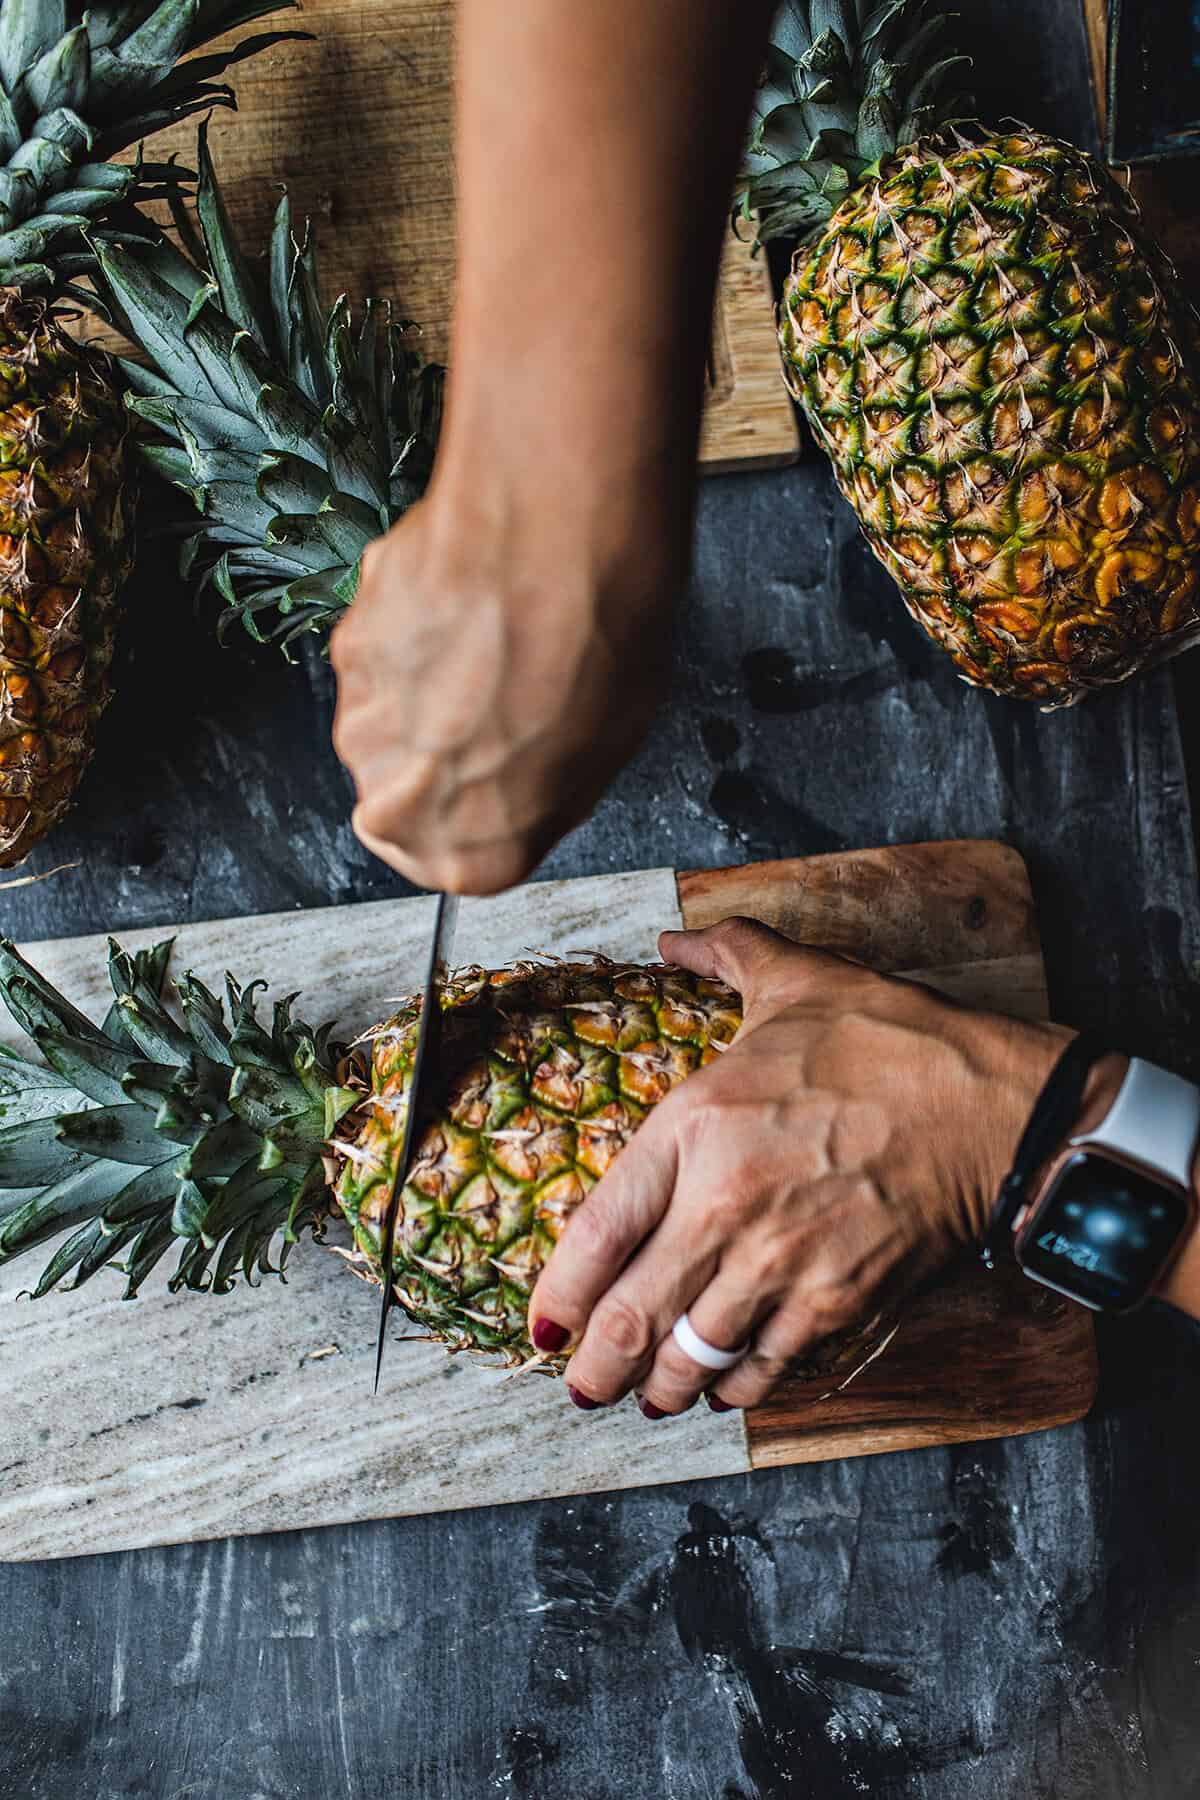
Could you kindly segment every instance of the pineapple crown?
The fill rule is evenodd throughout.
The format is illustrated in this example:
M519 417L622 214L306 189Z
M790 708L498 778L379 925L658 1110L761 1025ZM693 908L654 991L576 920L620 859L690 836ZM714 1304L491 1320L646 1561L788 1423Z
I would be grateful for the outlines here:
M937 0L784 0L775 21L753 113L733 220L756 223L758 244L776 238L815 238L845 197L882 156L963 115L970 102L947 91L949 73L970 61L964 55L938 55L946 18Z
M201 128L197 204L199 238L177 195L173 209L184 253L166 240L97 247L113 314L155 367L124 363L130 411L157 428L164 440L139 445L143 458L192 500L205 523L184 541L180 570L214 588L225 604L220 628L239 618L256 639L275 638L286 648L303 632L326 630L353 600L363 551L422 495L430 473L440 424L443 370L421 358L388 305L368 299L356 328L345 295L322 310L311 229L296 240L286 191L276 211L269 249L269 292L261 293L230 223Z
M0 1265L69 1230L32 1291L37 1298L67 1278L76 1288L107 1264L124 1271L128 1299L168 1250L180 1248L170 1287L228 1292L239 1269L251 1283L270 1270L271 1240L283 1232L278 1273L304 1227L319 1235L329 1201L322 1158L326 1138L360 1095L338 1081L343 1056L328 1035L290 1017L290 998L277 1002L269 1031L257 1019L255 982L243 988L228 976L225 1005L190 973L176 983L184 1023L180 1023L161 998L171 942L131 955L111 942L108 967L115 999L99 1028L65 999L5 940L0 940L0 997L45 1059L37 1064L0 1045L0 1116L13 1121L0 1128Z
M296 4L296 0L127 0L85 10L73 0L0 0L0 284L62 288L72 275L89 272L95 256L82 234L120 211L124 201L159 197L186 174L169 164L112 165L108 160L140 139L200 109L235 104L232 89L213 79L247 56L280 41L309 34L282 31L260 34L177 67L186 54L239 26Z

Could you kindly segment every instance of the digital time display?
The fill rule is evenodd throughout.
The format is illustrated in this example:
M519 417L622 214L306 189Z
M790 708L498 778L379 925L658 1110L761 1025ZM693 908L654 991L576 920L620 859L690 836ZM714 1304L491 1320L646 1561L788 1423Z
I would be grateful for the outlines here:
M1066 1164L1018 1238L1017 1255L1026 1272L1102 1310L1122 1310L1136 1304L1154 1286L1187 1222L1190 1212L1188 1197L1094 1153L1081 1152Z

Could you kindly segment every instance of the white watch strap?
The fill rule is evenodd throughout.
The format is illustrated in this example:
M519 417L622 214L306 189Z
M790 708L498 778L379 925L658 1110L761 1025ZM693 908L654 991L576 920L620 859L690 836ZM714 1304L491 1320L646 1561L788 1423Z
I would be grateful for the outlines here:
M1103 1121L1090 1132L1071 1139L1072 1147L1094 1145L1115 1150L1166 1176L1185 1188L1190 1186L1192 1167L1200 1134L1200 1090L1191 1083L1142 1059L1132 1058L1118 1094Z

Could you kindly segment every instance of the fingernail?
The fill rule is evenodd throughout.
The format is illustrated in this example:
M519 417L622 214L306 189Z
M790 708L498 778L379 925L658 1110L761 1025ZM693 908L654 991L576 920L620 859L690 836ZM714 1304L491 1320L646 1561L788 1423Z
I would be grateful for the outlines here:
M532 1340L537 1350L546 1353L554 1354L562 1350L568 1341L570 1334L568 1330L549 1318L539 1318L534 1325L532 1331Z
M645 1418L649 1420L659 1420L670 1415L664 1410L659 1408L644 1397L639 1395L637 1401L639 1409Z
M731 1403L726 1402L714 1394L708 1393L705 1397L709 1408L715 1413L724 1413L734 1409Z
M567 1391L574 1405L582 1410L592 1410L600 1407L604 1404L567 1383Z

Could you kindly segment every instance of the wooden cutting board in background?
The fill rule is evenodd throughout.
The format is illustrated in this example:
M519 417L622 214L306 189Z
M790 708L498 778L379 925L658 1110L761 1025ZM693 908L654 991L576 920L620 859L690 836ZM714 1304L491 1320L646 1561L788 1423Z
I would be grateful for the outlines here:
M0 1559L17 1560L347 1521L751 1471L756 1467L1033 1431L1081 1416L1094 1396L1096 1369L1090 1316L1013 1273L990 1277L972 1260L909 1309L890 1348L839 1394L792 1382L755 1414L714 1416L701 1406L679 1421L647 1423L631 1403L583 1416L570 1405L559 1383L530 1375L509 1381L492 1369L411 1339L391 1343L379 1398L371 1398L376 1293L346 1273L340 1259L305 1243L280 1282L222 1297L169 1296L161 1269L135 1304L120 1303L116 1277L32 1304L12 1304L31 1272L19 1263L0 1274ZM965 1001L1043 1017L1047 993L1025 865L999 843L966 842L895 848L697 873L665 869L539 885L463 907L456 949L461 958L500 962L531 948L651 959L659 929L747 912L805 940L853 952L883 970L914 972ZM304 1014L357 1032L413 986L433 902L417 898L180 927L175 962L215 982L224 968L269 978L275 992L302 987ZM105 1006L103 938L36 945L30 953L54 981L98 1016ZM162 934L141 930L126 941L147 944ZM5 1020L4 1042L21 1041Z
M454 193L450 133L453 0L304 0L302 12L260 23L258 30L294 26L313 33L313 42L287 42L236 67L231 73L239 110L214 112L209 133L217 168L234 219L249 249L265 246L280 182L289 187L295 219L313 218L326 301L344 291L356 302L371 294L393 300L401 315L419 322L429 357L445 359L453 286ZM797 458L799 441L795 415L780 374L767 261L730 233L726 244L713 326L700 462L707 472L786 464ZM175 150L186 165L195 167L195 124L184 124L154 139L155 160Z

